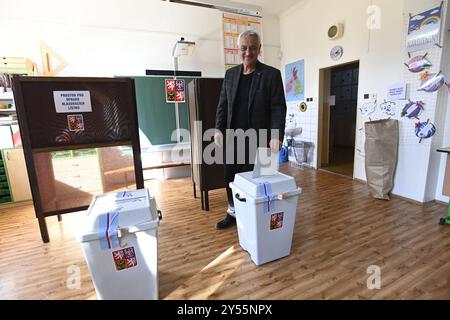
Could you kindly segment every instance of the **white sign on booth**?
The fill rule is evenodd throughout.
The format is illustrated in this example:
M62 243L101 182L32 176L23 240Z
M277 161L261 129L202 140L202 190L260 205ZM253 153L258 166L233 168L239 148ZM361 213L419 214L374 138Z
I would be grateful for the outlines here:
M54 91L53 93L54 97L55 107L57 113L62 113L85 112L92 112L92 108L90 95L90 91Z

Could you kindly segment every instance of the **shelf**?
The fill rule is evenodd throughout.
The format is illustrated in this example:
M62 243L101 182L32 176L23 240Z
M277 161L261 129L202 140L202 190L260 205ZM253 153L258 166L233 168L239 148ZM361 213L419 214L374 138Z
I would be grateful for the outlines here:
M14 100L10 99L6 99L0 98L0 104L14 104ZM2 109L0 109L0 110L4 110Z
M5 92L1 92L0 95L0 100L13 100L14 98L13 92L12 91L9 91Z
M15 115L16 113L16 109L14 108L11 108L7 109L0 109L0 116L3 115Z

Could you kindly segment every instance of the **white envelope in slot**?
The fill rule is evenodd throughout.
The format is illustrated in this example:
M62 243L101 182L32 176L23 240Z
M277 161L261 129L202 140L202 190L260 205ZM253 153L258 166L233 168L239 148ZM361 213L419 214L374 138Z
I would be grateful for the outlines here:
M277 173L279 169L279 161L278 163L279 152L272 152L270 148L258 148L256 155L252 177L252 178L256 178L262 176L268 176L273 175Z

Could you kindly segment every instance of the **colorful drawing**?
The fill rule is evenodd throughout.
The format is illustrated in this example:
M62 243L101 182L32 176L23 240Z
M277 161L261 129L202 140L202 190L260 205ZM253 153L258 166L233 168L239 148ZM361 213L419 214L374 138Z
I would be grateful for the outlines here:
M270 225L270 230L274 230L282 228L283 224L283 219L284 213L282 212L279 213L271 214Z
M304 94L305 90L304 85L304 60L300 60L293 63L286 65L285 70L286 88L285 86L286 94L286 101L290 102L295 101L304 100Z
M166 79L165 82L166 99L166 103L184 103L185 101L185 80Z
M409 103L405 105L401 114L401 117L406 117L410 119L416 118L415 119L419 120L418 115L419 117L420 113L424 110L424 105L426 104L422 101L417 101L415 102L409 101Z
M134 247L128 247L130 248L120 249L122 250L113 251L112 254L115 265L117 271L119 271L132 268L137 266L137 261L135 253Z
M384 103L380 104L380 106L381 112L389 116L395 116L396 114L396 103L392 101L385 101Z
M408 52L411 52L428 49L434 46L440 42L441 25L442 5L435 8L416 15L410 17L409 22L407 41L407 48Z
M81 115L68 115L67 117L69 129L71 131L81 131L85 130L84 125L83 115L79 114Z
M372 114L376 109L377 105L377 102L375 101L373 102L369 102L362 105L362 108L360 108L362 115L365 116Z
M432 64L426 57L428 53L426 55L420 56L421 55L412 58L406 63L405 64L406 66L409 70L410 71L414 73L418 73L430 68Z
M430 123L428 119L427 122L420 122L416 123L415 128L415 132L416 136L420 139L419 143L421 143L423 139L427 139L430 138L435 135L436 131L436 129L435 125L431 123Z
M429 93L435 92L441 88L444 84L446 84L445 76L440 72L437 74L433 74L426 71L421 74L419 78L421 82L420 88L417 90L420 91L430 92Z

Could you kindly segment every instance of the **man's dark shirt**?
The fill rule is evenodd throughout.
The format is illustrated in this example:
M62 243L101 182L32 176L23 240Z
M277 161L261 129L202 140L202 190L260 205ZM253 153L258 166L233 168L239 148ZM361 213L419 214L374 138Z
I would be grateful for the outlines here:
M249 122L248 111L249 97L250 89L253 78L254 72L250 74L246 75L242 74L240 77L236 99L234 109L232 121L232 129L243 129L245 132L249 127Z

